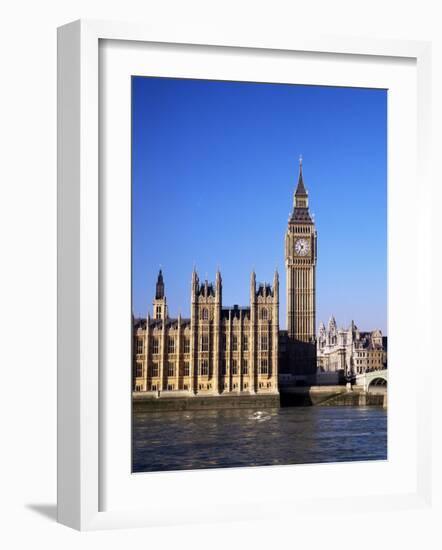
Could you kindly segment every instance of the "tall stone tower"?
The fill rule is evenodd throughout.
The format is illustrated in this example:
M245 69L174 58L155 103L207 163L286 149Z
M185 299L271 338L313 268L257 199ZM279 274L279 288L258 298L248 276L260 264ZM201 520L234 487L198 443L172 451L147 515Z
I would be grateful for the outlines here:
M285 240L286 281L287 293L287 328L290 351L291 371L297 374L314 374L316 367L315 334L316 300L316 281L317 235L315 225L309 212L308 195L303 179L302 158L300 158L298 182L294 195L292 214L289 219Z

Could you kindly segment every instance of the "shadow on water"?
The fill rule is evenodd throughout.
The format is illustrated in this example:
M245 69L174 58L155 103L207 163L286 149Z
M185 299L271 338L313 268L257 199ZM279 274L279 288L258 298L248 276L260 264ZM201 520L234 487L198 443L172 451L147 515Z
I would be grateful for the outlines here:
M280 389L280 403L281 407L297 407L314 406L318 405L325 406L369 406L382 407L386 406L386 398L387 392L386 388L374 391L365 391L361 388L348 390L345 386L322 386L322 387L306 385Z
M306 384L280 389L280 403L281 407L300 407L316 405L340 394L346 390L342 385L338 390L334 387L329 388L325 387L319 389L310 385Z

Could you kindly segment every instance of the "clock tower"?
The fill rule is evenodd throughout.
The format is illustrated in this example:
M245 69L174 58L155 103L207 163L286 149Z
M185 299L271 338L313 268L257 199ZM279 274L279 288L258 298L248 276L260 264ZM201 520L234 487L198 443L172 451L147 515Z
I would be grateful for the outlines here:
M316 307L316 281L317 235L315 225L309 211L308 194L303 180L302 159L300 157L298 181L293 200L293 210L289 220L285 240L286 285L287 289L287 333L290 346L290 361L296 374L314 374L316 367L316 331L315 327Z

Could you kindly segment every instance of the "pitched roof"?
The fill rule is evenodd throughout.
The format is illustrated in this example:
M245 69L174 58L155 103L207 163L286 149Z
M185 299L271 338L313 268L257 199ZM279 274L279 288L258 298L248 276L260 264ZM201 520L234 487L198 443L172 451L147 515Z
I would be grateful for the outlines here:
M294 207L290 220L290 222L300 222L308 224L313 224L313 221L310 215L308 208L304 208Z
M269 296L273 296L273 291L271 285L269 284L260 283L258 289L257 293L256 291L256 296L262 296L264 297Z
M295 223L312 224L314 223L311 216L307 205L307 201L299 201L296 199L303 198L308 198L308 193L305 187L303 179L302 164L302 159L300 159L299 170L298 182L294 197L295 197L294 203L294 207L289 222Z
M228 319L230 315L232 319L239 318L241 313L243 318L250 318L250 307L246 306L242 307L242 306L235 305L233 306L222 307L221 312L221 319Z
M178 319L176 318L168 318L164 320L164 321L160 319L150 319L149 322L149 327L152 328L159 327L160 329L163 325L168 328L177 328L178 326ZM190 325L190 319L188 318L181 318L180 323L182 328L183 328L188 325Z

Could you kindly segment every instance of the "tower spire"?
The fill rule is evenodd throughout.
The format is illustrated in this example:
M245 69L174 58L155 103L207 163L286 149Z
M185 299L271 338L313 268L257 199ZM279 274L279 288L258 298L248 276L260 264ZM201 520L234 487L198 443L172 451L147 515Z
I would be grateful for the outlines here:
M307 196L308 194L305 187L303 180L302 164L303 160L302 155L300 155L299 160L299 171L297 187L295 194L296 197L301 196Z
M156 290L155 299L163 299L164 297L164 282L163 277L162 270L160 267L156 285Z
M156 286L155 297L153 303L153 314L155 319L163 319L163 320L168 318L167 305L165 293L165 288L163 276L161 267L159 270Z

